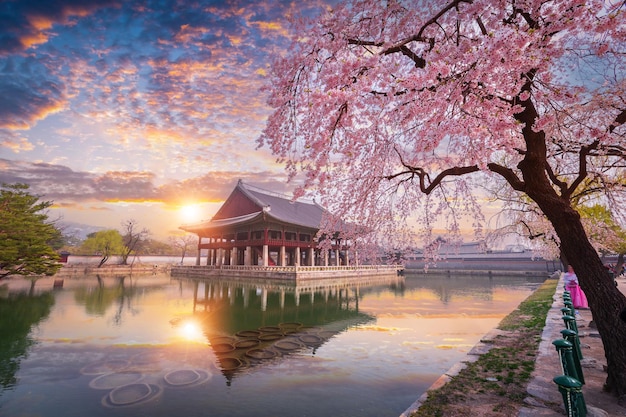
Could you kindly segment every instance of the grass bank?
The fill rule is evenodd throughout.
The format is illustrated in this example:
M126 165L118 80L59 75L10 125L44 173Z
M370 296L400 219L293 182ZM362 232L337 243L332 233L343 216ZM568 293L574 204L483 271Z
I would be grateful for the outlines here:
M490 416L511 416L522 407L526 393L526 389L535 366L535 360L548 311L551 307L558 280L548 279L513 311L501 321L497 328L503 333L488 341L483 342L492 344L491 349L473 362L468 362L464 368L446 384L439 388L428 392L428 397L410 417L448 417L489 415Z

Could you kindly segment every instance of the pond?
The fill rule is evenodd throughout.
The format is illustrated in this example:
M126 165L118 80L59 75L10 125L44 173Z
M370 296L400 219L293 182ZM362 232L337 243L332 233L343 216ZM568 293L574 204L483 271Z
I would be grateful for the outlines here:
M55 277L36 280L16 279L0 281L0 415L5 417L34 416L96 417L101 416L324 416L395 417L401 414L441 375L459 360L542 282L542 278L427 275L412 275L356 281L324 280L297 286L272 282L213 279L209 281L173 278L166 274L124 276L90 276L66 278L55 286Z

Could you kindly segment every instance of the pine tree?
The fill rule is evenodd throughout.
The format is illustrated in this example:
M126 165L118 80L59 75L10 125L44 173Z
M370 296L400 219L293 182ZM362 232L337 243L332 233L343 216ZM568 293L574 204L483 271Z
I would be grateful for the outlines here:
M48 201L40 201L38 196L31 195L28 191L28 185L22 184L3 184L0 188L0 279L10 275L53 275L60 269L59 256L52 247L50 243L59 238L60 232L49 220L45 210L53 204Z

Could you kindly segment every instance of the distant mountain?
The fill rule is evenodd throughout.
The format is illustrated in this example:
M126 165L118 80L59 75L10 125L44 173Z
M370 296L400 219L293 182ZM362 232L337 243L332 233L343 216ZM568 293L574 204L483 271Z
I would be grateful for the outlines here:
M62 234L66 236L75 238L82 241L86 239L89 234L97 232L107 228L66 221L59 221L56 226L61 230Z

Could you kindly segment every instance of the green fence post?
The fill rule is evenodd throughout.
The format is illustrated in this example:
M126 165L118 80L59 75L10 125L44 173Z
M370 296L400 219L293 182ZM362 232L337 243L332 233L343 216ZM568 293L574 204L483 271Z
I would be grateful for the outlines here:
M572 342L564 339L557 339L552 342L558 352L561 363L561 368L564 375L572 377L578 380L583 384L585 383L582 379L582 370L575 364L573 344Z
M569 417L586 417L587 413L587 409L581 389L582 384L576 379L565 375L561 375L554 378L553 380L558 386L563 398L566 414Z
M567 315L563 315L562 318L564 320L566 329L568 329L574 332L575 332L576 336L575 337L576 341L574 343L574 347L577 351L580 360L584 359L583 358L583 357L578 336L578 330L575 317Z
M573 347L572 350L572 356L573 364L576 370L578 376L576 377L584 386L585 382L581 362L582 357L580 343L577 333L571 330L567 329L560 330L560 332L565 340L571 343Z

